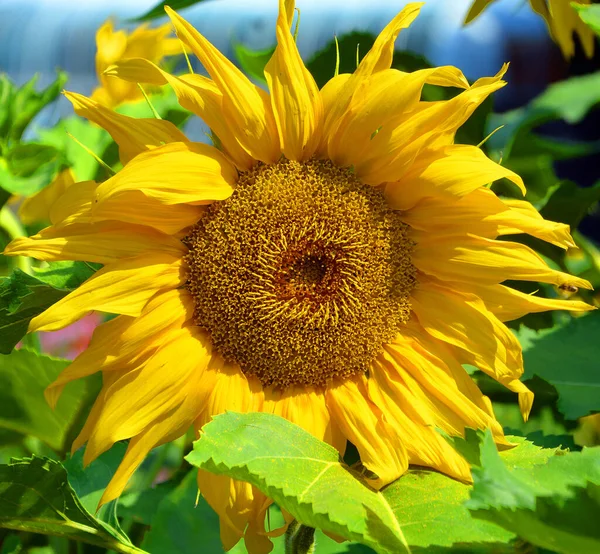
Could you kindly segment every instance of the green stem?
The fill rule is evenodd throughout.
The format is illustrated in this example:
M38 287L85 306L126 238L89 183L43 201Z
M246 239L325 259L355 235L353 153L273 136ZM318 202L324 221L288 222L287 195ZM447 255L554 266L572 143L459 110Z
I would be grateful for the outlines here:
M26 232L19 220L10 208L6 204L0 211L0 226L9 236L11 240L17 238L27 236ZM15 266L17 267L26 273L31 274L31 265L29 257L19 256L15 258Z

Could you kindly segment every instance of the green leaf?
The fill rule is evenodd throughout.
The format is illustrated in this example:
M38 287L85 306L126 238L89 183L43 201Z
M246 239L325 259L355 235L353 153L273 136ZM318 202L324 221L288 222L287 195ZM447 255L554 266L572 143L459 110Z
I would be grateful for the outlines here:
M358 53L361 60L373 45L376 37L372 33L353 32L343 36L338 39L340 62L339 73L353 73L357 66L356 61ZM306 66L313 76L319 88L323 87L334 75L336 63L336 47L335 40L332 40L321 50L313 55L311 59L307 61ZM430 63L422 56L409 52L394 52L392 68L408 72L431 67ZM424 100L440 100L439 93L431 92L431 96L424 92ZM426 89L430 91L435 89ZM439 90L436 86L435 90Z
M8 167L12 174L18 177L29 177L35 173L42 165L58 160L60 157L60 152L53 147L48 145L32 143L21 143L12 147L5 153L5 157Z
M34 76L29 82L17 89L5 74L0 75L0 136L9 142L16 142L20 139L24 131L34 117L47 105L55 100L64 86L68 78L66 73L58 70L56 80L39 93L34 89L38 79L38 75Z
M600 551L600 529L597 524L597 515L600 509L600 448L585 449L581 452L567 453L549 458L546 464L533 467L508 467L497 452L491 433L487 432L481 448L481 467L475 467L472 471L474 482L470 500L465 504L474 516L498 524L529 542L556 552L570 554Z
M600 36L600 5L585 5L574 2L571 2L571 6L577 11L580 17L586 25L588 25L596 35Z
M264 69L266 65L271 58L275 50L275 46L262 50L253 51L249 49L240 43L234 42L233 47L235 56L245 74L258 81L266 85L266 80L264 74Z
M131 544L127 538L110 526L93 517L82 505L68 482L66 472L59 462L35 456L31 458L16 460L9 464L0 466L0 527L21 531L46 534L84 542L123 553L138 553L143 552Z
M43 391L69 364L68 360L57 359L25 350L20 350L6 356L0 356L0 428L6 429L37 437L56 451L65 451L72 437L70 434L82 411L86 409L96 391L95 382L91 380L82 380L69 384L65 389L55 409L51 409L44 398Z
M569 225L572 229L576 229L583 218L600 199L600 181L589 187L579 187L577 184L570 181L565 181L553 192L546 204L540 212L545 219L565 223Z
M164 6L168 6L177 11L203 2L207 0L168 0L170 1L160 2L142 15L129 21L145 21L165 16Z
M94 273L95 266L81 262L52 262L47 269L37 271L37 278L29 275L16 268L9 277L0 278L0 354L9 354L26 333L31 319L41 313L77 287Z
M84 508L91 513L95 513L102 494L113 476L126 451L127 445L122 442L118 442L108 451L101 455L86 467L83 466L83 449L80 449L67 459L63 464L68 476L69 483ZM96 515L101 519L105 520L105 513L110 505L104 505Z
M362 478L341 462L338 452L332 447L320 441L299 427L278 416L265 413L240 414L229 412L216 417L204 427L202 437L194 443L194 449L185 459L192 464L206 470L252 483L303 524L328 531L345 538L363 543L381 552L399 553L408 551L403 535L384 495L370 488Z
M152 517L150 530L145 534L141 547L153 554L196 554L200 551L212 553L223 553L220 538L218 517L202 497L198 499L198 505L194 508L197 496L197 472L194 470L189 472L183 480L176 488L160 501L156 514Z
M536 375L552 384L559 394L558 408L567 419L575 419L600 410L600 375L598 368L597 340L600 335L600 312L595 312L588 315L571 319L565 324L538 333L524 327L520 329L517 335L523 347L525 372L524 379L530 378Z
M91 180L96 177L99 165L97 161L70 137L67 133L73 136L100 157L112 140L110 135L103 129L90 123L86 120L77 116L72 116L61 120L53 129L40 129L38 133L40 142L54 147L63 153L67 163L72 168L77 180Z
M0 157L0 186L3 190L15 195L29 196L36 193L51 183L58 171L62 165L61 159L56 158L34 169L34 173L26 177L20 177L15 175L10 171L8 163L6 159Z

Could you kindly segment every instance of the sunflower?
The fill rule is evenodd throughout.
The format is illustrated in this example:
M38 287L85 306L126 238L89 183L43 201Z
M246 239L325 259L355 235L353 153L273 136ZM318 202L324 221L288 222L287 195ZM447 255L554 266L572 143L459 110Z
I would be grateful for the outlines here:
M96 72L101 85L93 91L92 99L110 108L126 102L143 100L143 95L137 84L109 78L104 73L109 66L122 59L131 58L142 56L158 64L164 57L183 53L182 46L177 39L168 37L172 30L170 23L154 29L149 29L147 24L140 25L129 34L124 30L114 31L112 20L108 20L99 29L96 35Z
M594 53L595 36L592 30L582 21L577 12L571 5L571 0L529 0L532 9L537 13L542 16L545 21L551 36L560 48L565 58L570 59L575 54L575 46L573 36L574 32L578 36L586 56L590 59ZM465 24L470 23L495 0L475 0L472 5L465 19ZM591 0L577 0L577 3L587 5L591 4Z
M502 283L508 280L538 281L561 286L590 288L589 282L552 269L529 247L496 237L524 232L563 248L574 246L566 225L546 221L524 200L501 200L485 185L506 177L524 192L522 178L491 160L476 146L454 144L455 132L490 94L505 85L504 72L469 84L459 69L449 66L404 73L391 68L395 39L417 16L422 4L410 4L385 27L353 74L337 74L320 90L303 64L290 31L294 0L280 0L276 27L277 47L265 70L268 92L254 85L183 18L166 8L178 35L203 64L211 78L193 74L175 77L145 59L124 60L105 72L129 81L172 86L182 104L210 125L218 146L190 142L167 120L128 118L76 93L66 93L77 113L104 127L118 143L124 168L101 185L89 180L72 186L50 207L51 226L32 237L13 240L4 253L48 260L83 260L105 264L90 280L31 321L30 332L61 329L94 310L120 315L97 328L90 345L46 391L52 405L67 382L101 371L104 385L73 448L87 444L84 457L86 465L120 440L130 439L128 450L100 502L116 499L149 450L182 435L192 424L198 432L213 416L226 410L276 412L344 453L347 441L355 445L375 488L399 478L411 463L431 467L460 480L470 480L469 466L435 430L461 436L466 428L490 428L498 444L507 444L488 399L479 390L461 364L472 364L518 394L522 415L528 416L534 395L518 380L523 371L520 345L503 322L534 312L556 309L584 311L592 308L582 302L527 295ZM265 513L271 501L250 485L199 471L198 482L203 495L220 516L222 541L228 550L243 537L250 553L269 552L274 531L265 531ZM452 99L436 102L420 101L424 84L460 89Z

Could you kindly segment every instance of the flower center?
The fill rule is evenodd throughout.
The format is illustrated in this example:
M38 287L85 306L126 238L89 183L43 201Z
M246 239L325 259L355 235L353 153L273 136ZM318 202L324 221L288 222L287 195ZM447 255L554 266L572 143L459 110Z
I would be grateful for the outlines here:
M187 287L195 298L195 322L210 333L215 348L228 360L238 364L244 373L258 377L264 386L320 386L335 378L365 372L384 344L394 338L410 315L409 295L415 283L415 270L410 258L413 244L407 236L408 226L402 222L400 214L388 208L381 190L362 184L354 174L327 161L313 160L303 163L284 160L272 165L260 165L241 175L232 196L226 200L212 204L184 241L189 248Z

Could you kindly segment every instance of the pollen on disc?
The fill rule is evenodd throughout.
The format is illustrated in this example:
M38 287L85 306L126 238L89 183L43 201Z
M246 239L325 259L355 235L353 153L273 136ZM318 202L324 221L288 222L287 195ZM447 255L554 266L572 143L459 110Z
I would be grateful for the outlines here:
M304 163L283 160L273 165L260 165L241 175L231 198L212 204L184 241L189 246L187 287L195 298L195 322L210 333L214 347L228 360L237 363L245 373L255 375L265 386L324 385L333 378L365 372L384 344L394 338L410 315L409 295L415 283L415 269L411 262L412 243L399 213L389 209L381 191L362 183L351 171L337 167L329 161L311 160Z

